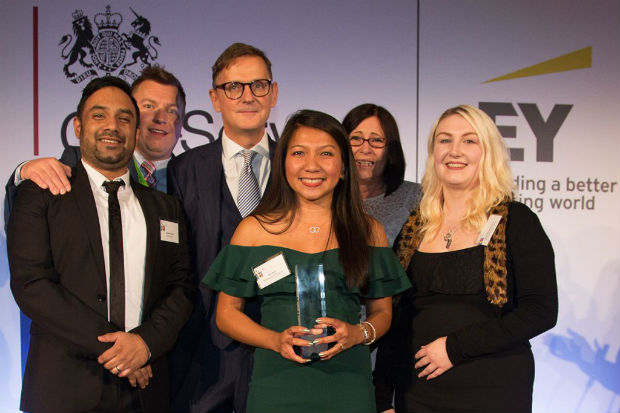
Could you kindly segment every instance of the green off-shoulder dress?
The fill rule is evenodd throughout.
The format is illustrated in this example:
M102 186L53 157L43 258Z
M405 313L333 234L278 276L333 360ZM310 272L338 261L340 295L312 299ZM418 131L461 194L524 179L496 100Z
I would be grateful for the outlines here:
M322 263L325 275L326 315L354 324L360 323L360 298L379 298L399 293L411 287L409 281L396 257L390 248L371 247L370 280L368 291L363 295L358 289L347 288L337 249L311 254L276 246L241 247L228 245L220 252L203 281L213 289L238 297L259 297L261 312L261 325L278 332L297 324L296 287L294 272L295 265ZM314 361L304 365L283 358L279 353L261 348L256 349L254 355L254 366L251 378L247 406L247 412L375 412L375 404L369 348L363 345L357 345L344 351L327 361ZM286 262L293 273L262 289L258 287L252 268L262 263L279 252L283 253Z

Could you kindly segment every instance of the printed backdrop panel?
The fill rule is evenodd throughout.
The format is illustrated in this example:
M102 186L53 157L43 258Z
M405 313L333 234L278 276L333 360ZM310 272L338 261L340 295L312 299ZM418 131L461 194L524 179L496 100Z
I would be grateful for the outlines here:
M277 139L290 113L303 107L325 111L340 119L355 105L369 101L385 106L397 118L408 164L407 180L421 180L424 170L427 136L433 122L445 108L461 103L471 103L494 115L514 156L512 166L521 199L537 212L555 247L560 295L560 314L557 328L532 341L537 367L533 411L618 411L620 389L619 342L619 210L618 183L620 80L620 6L616 0L601 0L594 4L562 1L452 0L378 2L353 0L301 2L275 1L231 2L203 1L74 1L40 2L0 0L0 91L0 108L6 119L2 139L7 143L0 157L0 177L7 179L18 162L40 156L59 156L64 144L77 144L70 122L81 90L91 76L121 75L131 82L144 64L160 63L177 75L186 89L188 115L176 154L216 138L222 123L210 104L211 66L222 50L235 40L250 43L264 50L272 61L274 79L279 85L279 99L267 125L270 134ZM9 274L4 251L5 237L0 235L0 363L0 411L18 411L21 383L20 315L9 290ZM38 71L38 88L32 78L35 66ZM487 82L505 75L509 79Z
M522 1L459 1L422 1L419 15L420 23L420 116L418 123L420 134L418 172L422 177L428 134L437 117L448 107L461 103L468 103L482 108L495 117L512 152L512 168L520 199L538 214L555 248L560 304L559 322L554 329L531 341L537 361L533 411L618 411L620 398L619 303L619 254L620 249L619 180L620 85L619 72L619 10L617 2L600 2L595 8L585 3ZM530 76L512 75L510 79L487 82L525 68ZM534 66L552 59L547 65Z
M121 75L130 83L145 62L162 64L182 81L187 94L187 120L176 153L208 142L218 136L221 125L220 117L212 108L208 93L211 83L211 66L219 54L232 42L239 41L252 44L265 51L272 62L274 79L280 85L278 103L268 122L268 132L277 139L290 113L305 107L325 111L340 119L354 106L371 101L386 106L398 118L403 136L414 137L415 125L416 18L417 4L413 2L397 2L386 8L377 2L348 0L335 2L324 0L310 2L264 1L241 2L165 1L78 1L38 2L0 0L1 44L4 57L1 61L1 108L9 121L2 139L11 140L0 157L0 176L6 180L19 162L37 156L59 156L65 144L78 144L70 122L81 91L92 75ZM0 411L18 410L21 383L20 334L19 313L10 292L6 256L2 251L0 271L0 306L7 311L0 311L0 364L5 367L0 375ZM38 153L35 146L33 116L33 65L36 61L38 68ZM38 31L38 52L33 62L33 28ZM33 7L38 13L38 23L33 26ZM132 36L137 30L143 33L142 39ZM83 63L79 61L80 51L84 53Z

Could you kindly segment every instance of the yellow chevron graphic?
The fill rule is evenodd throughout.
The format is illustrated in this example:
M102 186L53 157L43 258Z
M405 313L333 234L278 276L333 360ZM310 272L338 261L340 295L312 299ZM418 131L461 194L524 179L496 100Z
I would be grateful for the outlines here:
M499 81L546 74L588 68L592 67L592 46L568 53L516 71L505 75L488 80L482 83L489 83Z

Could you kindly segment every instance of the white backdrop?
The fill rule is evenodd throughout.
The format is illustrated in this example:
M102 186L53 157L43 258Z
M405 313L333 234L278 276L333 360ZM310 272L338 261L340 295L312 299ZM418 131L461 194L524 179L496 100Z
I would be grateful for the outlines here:
M290 113L301 108L318 109L342 118L352 106L370 101L387 107L398 120L408 164L407 179L422 179L429 127L445 108L466 102L494 112L508 144L517 156L512 165L514 175L520 179L520 197L538 213L555 247L560 297L560 313L557 327L532 341L536 359L534 411L618 411L620 407L620 327L619 306L620 198L618 194L620 145L620 4L615 0L593 2L480 0L435 0L380 2L352 0L301 2L275 1L231 2L205 1L72 1L40 2L0 0L0 113L4 113L3 150L0 154L0 178L7 179L18 162L35 157L33 66L38 66L38 156L57 156L62 152L61 125L74 110L83 84L69 81L90 70L106 74L100 67L87 68L77 62L68 68L77 75L68 79L64 72L62 37L72 32L73 13L78 10L91 21L96 51L105 52L101 40L114 41L132 30L131 22L141 15L152 26L147 39L157 37L155 62L164 65L181 79L188 95L188 111L192 112L175 153L207 142L209 135L216 135L222 124L209 102L210 66L222 50L235 40L250 43L264 50L273 62L274 79L280 83L279 101L267 125L273 135L278 135ZM18 411L21 381L20 318L9 289L4 233L0 235L0 411ZM486 81L583 49L592 54L571 59L572 67L561 61L551 65L555 72L486 83ZM110 72L116 76L137 49L124 45L125 58L111 63ZM107 31L95 24L104 22L107 4L117 28ZM38 52L33 59L33 30L38 30ZM96 57L89 53L84 61L115 57L102 52ZM77 144L70 129L66 141ZM139 73L140 63L127 68ZM33 26L34 6L39 22Z

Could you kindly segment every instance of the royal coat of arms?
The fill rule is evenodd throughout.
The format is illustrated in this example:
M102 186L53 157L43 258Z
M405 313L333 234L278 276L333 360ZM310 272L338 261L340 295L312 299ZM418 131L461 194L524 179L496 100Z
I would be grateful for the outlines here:
M158 53L156 46L162 46L158 37L151 35L151 23L144 17L140 15L130 8L135 17L131 24L131 30L126 33L120 33L119 29L123 21L122 14L111 11L111 6L107 5L103 13L96 13L93 20L98 29L95 35L91 22L82 10L75 10L72 14L72 21L73 34L66 34L60 39L59 47L62 47L61 56L65 61L63 71L68 80L76 84L81 82L91 77L97 77L102 74L109 75L114 74L122 78L134 80L138 77L137 72L157 59ZM76 64L80 64L84 71L79 74L73 71Z

